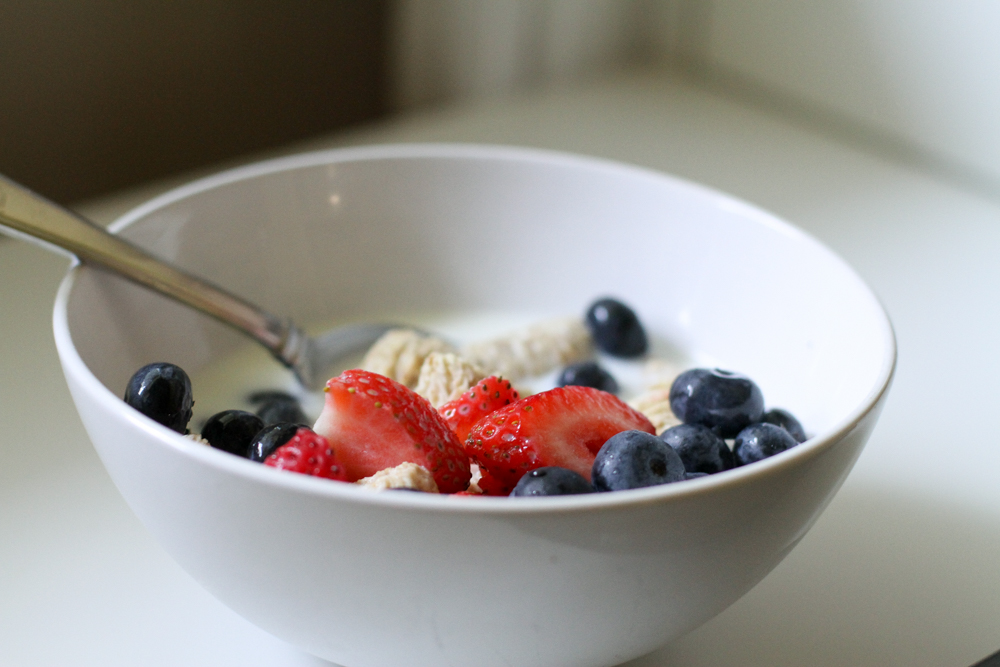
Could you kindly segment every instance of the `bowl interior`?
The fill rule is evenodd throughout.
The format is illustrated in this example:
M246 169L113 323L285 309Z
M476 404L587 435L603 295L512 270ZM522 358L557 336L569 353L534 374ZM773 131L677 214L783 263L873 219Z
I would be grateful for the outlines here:
M434 312L485 311L580 314L595 296L616 295L633 305L651 331L685 352L695 363L737 370L757 380L769 405L793 410L811 433L820 433L847 418L882 386L892 351L892 335L881 306L849 266L807 235L755 208L709 190L659 174L607 162L541 152L483 147L412 146L371 148L311 154L257 165L200 181L151 202L116 223L119 233L160 255L301 324ZM108 274L85 268L78 271L66 307L72 341L89 369L113 393L120 396L131 373L145 363L167 359L193 372L246 342L226 327Z

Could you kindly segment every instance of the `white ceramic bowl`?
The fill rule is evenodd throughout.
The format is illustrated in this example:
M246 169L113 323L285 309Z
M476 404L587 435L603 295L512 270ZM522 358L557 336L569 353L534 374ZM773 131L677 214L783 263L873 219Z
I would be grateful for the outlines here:
M252 623L312 653L347 666L544 665L613 665L653 650L716 615L760 581L800 540L846 477L876 422L895 367L892 327L875 297L847 265L809 236L760 210L708 189L639 168L582 157L499 147L413 145L359 148L302 155L238 169L179 188L131 212L113 226L117 233L303 324L401 311L482 310L580 313L594 296L614 293L632 304L651 328L699 361L741 371L758 380L769 404L790 408L816 437L770 460L699 480L630 492L520 501L375 492L271 469L193 443L128 408L119 398L132 371L152 360L171 360L192 372L245 342L222 326L111 276L83 266L70 270L55 305L55 337L69 387L92 441L122 495L163 547L202 585Z

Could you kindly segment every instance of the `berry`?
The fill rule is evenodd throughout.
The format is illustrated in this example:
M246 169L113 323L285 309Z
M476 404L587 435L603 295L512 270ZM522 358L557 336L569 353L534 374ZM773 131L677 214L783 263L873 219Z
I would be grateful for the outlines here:
M256 434L250 443L247 455L251 461L260 462L264 461L267 457L293 437L302 425L291 423L277 423L266 426Z
M294 396L284 391L272 389L264 389L251 392L246 399L251 405L260 405L276 399L296 400Z
M698 479L698 478L707 477L709 473L699 472L685 472L685 480Z
M647 351L648 345L647 336L641 323L633 310L621 302L611 298L602 298L592 304L586 313L585 321L598 348L608 354L618 357L630 358L641 356Z
M262 419L265 425L269 425L282 422L304 424L307 420L297 399L292 395L279 391L260 391L250 395L248 399L252 404L257 406L256 414Z
M697 368L686 371L676 378L670 389L670 406L673 413L686 424L699 424L709 427L722 438L732 438L744 428L760 420L764 403L761 390L753 381L743 375L718 369Z
M519 397L517 390L513 388L510 382L498 376L491 376L479 382L455 400L442 405L438 410L448 425L458 438L460 442L464 441L473 425L486 415L501 407L515 402Z
M567 495L593 493L595 489L590 482L581 475L571 470L554 466L535 468L523 475L509 495L513 497Z
M588 387L568 386L553 389L521 399L486 416L474 425L466 440L465 449L483 473L478 485L489 495L508 495L523 475L530 470L547 466L557 466L569 469L589 479L594 456L608 438L624 430L637 429L654 434L654 428L647 418L611 394Z
M181 434L187 433L187 427L192 415L193 400L190 379L183 369L170 363L152 363L141 368L132 376L127 385L124 397L126 403L151 419Z
M733 468L734 464L733 456L725 441L705 426L694 424L683 424L669 428L659 436L677 452L689 473L701 473L712 474Z
M736 437L733 453L737 465L745 465L762 460L791 448L798 444L792 435L782 428L771 423L758 423L743 429Z
M240 410L225 410L210 417L202 428L201 435L214 448L247 458L251 443L264 426L263 421L254 414Z
M685 480L684 464L677 453L661 439L643 431L631 430L614 435L601 447L593 463L592 481L596 491L614 491L641 488Z
M556 384L560 386L587 386L617 395L619 388L618 383L610 373L593 361L586 361L567 366L561 373Z
M351 482L374 474L379 471L408 461L422 466L430 472L442 493L451 493L466 489L470 479L469 461L460 443L443 419L428 401L403 385L379 374L356 369L347 371L327 381L325 406L314 428L331 442Z
M789 412L779 408L775 408L763 413L760 422L773 424L784 429L799 443L804 442L807 438L804 429L799 421Z
M338 461L328 440L305 427L299 427L291 439L278 448L265 459L264 465L284 470L340 481L349 481L344 468Z

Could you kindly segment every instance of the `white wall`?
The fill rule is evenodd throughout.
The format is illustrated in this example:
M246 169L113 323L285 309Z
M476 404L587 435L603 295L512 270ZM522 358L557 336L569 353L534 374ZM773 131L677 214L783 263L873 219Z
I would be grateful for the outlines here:
M947 162L980 173L1000 185L1000 3L993 0L827 0L808 2L797 0L712 0L706 42L701 45L703 57L710 63L754 81L858 121L890 137L902 139Z
M707 0L396 0L391 36L392 100L398 109L452 100L494 98L598 76L632 66L660 66L674 62L681 53L699 51L708 40L704 30L691 28L704 23Z
M563 82L622 67L639 60L645 45L643 21L651 0L398 0L394 32L394 102L401 108L448 100L500 97L529 89Z
M1000 0L399 0L395 42L396 102L401 107L452 99L496 97L575 80L634 64L687 65L703 75L723 74L722 79L774 98L776 109L798 101L797 114L813 109L816 123L844 120L840 128L861 128L866 137L885 138L883 145L901 147L925 166L1000 192Z

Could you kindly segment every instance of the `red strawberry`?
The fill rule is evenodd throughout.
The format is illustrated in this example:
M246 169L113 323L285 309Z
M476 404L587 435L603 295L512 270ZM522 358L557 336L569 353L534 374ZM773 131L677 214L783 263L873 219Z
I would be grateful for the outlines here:
M486 415L499 408L512 403L520 398L517 390L513 388L510 382L498 376L490 376L480 381L457 399L441 406L438 410L450 428L454 431L460 442L464 442L473 425Z
M327 382L325 407L314 427L315 431L328 438L335 446L339 459L346 469L348 479L354 481L406 462L416 463L430 471L442 494L466 490L470 479L469 462L460 442L430 403L403 385L381 375L363 370L348 370Z
M626 430L640 430L655 434L655 429L647 418L610 393L583 386L565 386L527 397L491 413L475 424L465 443L467 453L480 467L483 476L478 485L489 495L508 495L524 473L541 466L560 466L575 471L589 480L596 453L611 436Z
M279 469L340 481L347 481L346 471L338 461L327 439L305 427L300 427L290 439L265 459L264 464Z

